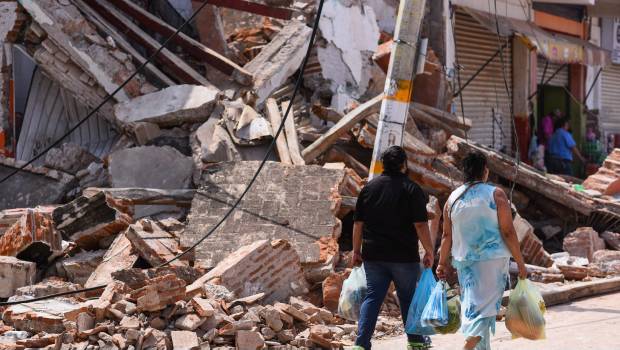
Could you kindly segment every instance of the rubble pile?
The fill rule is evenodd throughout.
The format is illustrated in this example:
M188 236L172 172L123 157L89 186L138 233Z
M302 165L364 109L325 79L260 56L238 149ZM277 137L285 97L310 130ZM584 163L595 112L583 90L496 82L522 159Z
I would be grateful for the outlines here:
M81 136L59 145L0 185L0 298L19 302L63 292L67 295L3 307L0 339L3 348L95 349L269 349L340 348L353 342L357 326L336 315L342 282L348 277L353 216L357 197L367 178L376 135L397 10L395 1L354 1L326 0L315 48L311 52L298 96L291 100L296 78L309 43L316 9L312 1L255 3L263 19L253 14L237 23L228 9L224 17L214 4L195 20L215 28L184 31L96 114L102 118L75 131ZM451 191L463 183L459 159L474 149L487 155L492 181L509 191L515 208L515 226L532 280L550 284L601 279L620 274L620 203L616 197L618 150L613 152L599 172L578 187L554 175L548 175L495 150L466 139L472 120L447 112L449 102L441 98L446 92L416 89L403 136L403 145L409 157L408 173L429 195L429 227L435 243L441 237L442 207ZM59 89L58 105L43 105L40 119L57 109L63 124L74 125L77 111L89 111L130 76L178 25L155 9L127 0L19 0L9 41L22 46L42 74ZM385 335L401 332L399 305L392 289L387 297L377 331ZM436 53L429 47L425 68L414 84L434 86L449 85ZM18 146L40 151L60 137L56 129L34 140L26 137L14 140ZM29 159L0 156L0 179L13 172ZM289 114L266 164L260 165L288 110ZM95 137L99 128L113 130L114 137L104 142ZM263 167L243 201L236 203L260 167ZM26 114L24 124L41 120Z

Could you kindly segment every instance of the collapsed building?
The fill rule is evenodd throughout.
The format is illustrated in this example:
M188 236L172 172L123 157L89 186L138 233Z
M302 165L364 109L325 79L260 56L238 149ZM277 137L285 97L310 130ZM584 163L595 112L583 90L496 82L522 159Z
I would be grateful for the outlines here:
M355 325L337 316L338 297L348 269L353 214L357 195L368 177L397 12L397 1L327 1L319 23L319 35L303 74L303 85L294 100L292 94L310 40L316 8L314 1L212 1L160 51L160 47L202 3L197 1L63 0L0 1L2 49L0 101L12 101L10 109L0 111L5 145L0 162L0 267L3 271L1 297L15 303L56 293L75 293L51 299L4 307L0 343L16 349L39 347L144 349L195 348L245 349L340 348L355 339ZM560 177L544 174L506 154L467 139L475 122L449 110L452 85L442 66L442 49L431 45L423 70L414 84L430 88L415 90L402 143L409 157L408 173L429 195L429 225L435 242L439 241L442 206L450 192L462 183L459 161L470 150L482 151L488 158L493 181L506 188L516 209L515 224L532 279L545 284L584 281L575 287L598 294L620 288L619 241L620 207L616 198L618 153L614 151L598 172L580 186ZM384 316L400 314L392 292L384 304ZM397 328L398 321L382 317L380 327L385 334ZM553 288L544 294L548 300L563 301ZM433 23L424 23L422 36L432 36ZM351 40L352 27L363 40ZM281 134L273 140L288 110Z

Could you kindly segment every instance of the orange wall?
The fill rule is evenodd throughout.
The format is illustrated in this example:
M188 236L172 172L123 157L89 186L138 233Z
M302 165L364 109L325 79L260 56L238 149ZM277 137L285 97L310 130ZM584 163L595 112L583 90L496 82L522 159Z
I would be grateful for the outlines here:
M543 28L548 29L553 31L578 37L584 39L586 38L587 30L586 32L587 27L585 23L579 22L558 16L539 11L534 11L535 15L535 24Z

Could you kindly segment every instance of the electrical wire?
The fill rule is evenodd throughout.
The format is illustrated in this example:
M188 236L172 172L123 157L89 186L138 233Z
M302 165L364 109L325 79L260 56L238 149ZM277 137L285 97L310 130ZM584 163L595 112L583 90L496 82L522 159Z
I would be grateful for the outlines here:
M27 167L40 158L53 148L59 145L62 141L76 130L95 114L119 92L151 62L183 29L185 27L198 15L205 6L209 4L210 0L205 0L200 7L196 9L190 17L178 27L176 31L170 35L156 51L151 55L126 79L110 94L104 98L101 102L82 119L78 122L59 138L40 152L30 160L7 175L0 180L0 185Z
M509 199L511 204L513 203L513 196L514 190L516 186L516 182L519 175L520 161L521 163L520 154L520 144L518 135L514 119L514 107L512 97L507 79L505 63L502 49L500 53L500 57L502 68L502 74L504 82L506 92L509 98L509 114L511 122L511 127L515 141L515 155L516 159L515 172L513 177L509 195ZM497 11L497 0L494 0L494 13L498 46L501 50L501 36L500 32L498 16Z
M455 69L457 77L457 80L459 95L463 124L465 124L466 119L465 115L463 95L462 91L460 69L461 67L459 63L457 45L457 41L455 31L456 11L454 7L451 12L451 17L450 25L454 44L455 54L455 61L456 65ZM468 131L464 130L465 135L465 139L467 143L469 142Z
M226 213L206 234L190 247L185 250L171 259L156 267L161 267L166 266L182 257L198 246L207 238L214 233L217 228L227 219L238 206L255 182L274 149L277 139L284 129L285 122L290 114L293 105L291 102L288 106L276 133L273 138L261 163L253 176L242 193ZM305 56L296 79L296 83L290 100L294 101L301 87L306 66L310 56L318 30L318 26L322 12L323 6L325 0L320 0L312 31ZM32 299L18 301L4 302L0 302L0 307L5 306L29 303L69 295L102 289L108 285L106 284L74 291L52 294L45 296ZM204 4L189 18L193 18L204 6Z

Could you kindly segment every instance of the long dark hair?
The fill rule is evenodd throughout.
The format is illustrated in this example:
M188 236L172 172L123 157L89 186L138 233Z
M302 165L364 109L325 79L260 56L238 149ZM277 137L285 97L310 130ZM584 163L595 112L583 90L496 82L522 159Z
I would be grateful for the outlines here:
M481 181L484 176L484 171L487 166L487 159L485 155L479 152L472 152L467 154L463 160L463 168L464 178L465 182Z

